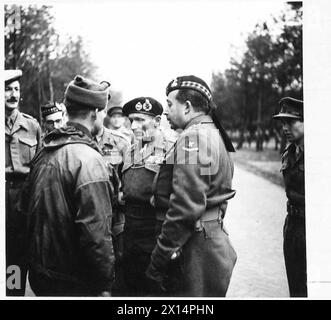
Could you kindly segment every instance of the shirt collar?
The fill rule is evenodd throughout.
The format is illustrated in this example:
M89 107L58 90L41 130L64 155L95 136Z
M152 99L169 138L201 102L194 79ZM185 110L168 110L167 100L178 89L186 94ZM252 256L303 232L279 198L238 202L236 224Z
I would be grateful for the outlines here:
M188 124L186 125L185 130L194 125L200 123L213 123L213 121L211 117L209 115L205 114L200 114L190 120Z
M19 127L23 127L25 130L29 130L29 125L27 120L22 114L22 113L17 110L14 115L10 115L14 117L15 118L11 118L14 119L12 132L16 131Z

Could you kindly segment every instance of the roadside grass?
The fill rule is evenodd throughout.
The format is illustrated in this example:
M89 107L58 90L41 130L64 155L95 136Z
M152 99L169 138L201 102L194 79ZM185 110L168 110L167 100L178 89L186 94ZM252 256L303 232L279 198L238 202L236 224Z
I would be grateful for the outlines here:
M266 148L262 151L258 152L253 148L244 147L232 154L233 159L235 164L261 177L265 178L271 182L280 186L284 187L283 179L282 175L280 171L281 163L281 156L279 150L275 150L272 148Z

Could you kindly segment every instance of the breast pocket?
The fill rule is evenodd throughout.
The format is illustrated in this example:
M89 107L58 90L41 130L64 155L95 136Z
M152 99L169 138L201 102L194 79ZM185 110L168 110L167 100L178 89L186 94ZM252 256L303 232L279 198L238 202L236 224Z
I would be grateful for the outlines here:
M103 149L103 153L105 161L111 163L109 164L115 165L119 164L123 162L123 158L119 150L115 147L111 145L107 144L106 143Z
M19 147L20 155L22 162L22 164L29 164L33 158L36 152L37 146L37 141L35 138L25 137L21 137L17 140L19 140Z

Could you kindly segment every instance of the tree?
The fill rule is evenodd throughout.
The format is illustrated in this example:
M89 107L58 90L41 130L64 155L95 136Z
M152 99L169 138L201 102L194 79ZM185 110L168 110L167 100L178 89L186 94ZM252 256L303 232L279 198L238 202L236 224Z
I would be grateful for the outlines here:
M265 22L256 25L254 29L248 36L246 40L246 49L240 58L231 59L229 68L222 73L213 74L212 85L213 97L225 125L229 129L239 129L242 137L245 130L256 133L261 138L266 129L273 131L276 125L272 120L272 116L277 112L279 107L277 102L287 94L296 98L302 98L302 7L296 3L288 6L286 11L278 17L273 19L273 23ZM258 146L259 151L262 145L260 140Z
M39 118L39 110L41 105L49 101L62 101L65 89L69 82L78 74L92 78L96 71L95 67L91 62L90 58L84 47L84 43L82 37L65 39L64 44L60 43L59 36L53 26L54 19L51 6L45 6L35 5L27 6L5 5L5 68L22 69L23 73L21 81L21 88L22 103L19 104L21 110Z

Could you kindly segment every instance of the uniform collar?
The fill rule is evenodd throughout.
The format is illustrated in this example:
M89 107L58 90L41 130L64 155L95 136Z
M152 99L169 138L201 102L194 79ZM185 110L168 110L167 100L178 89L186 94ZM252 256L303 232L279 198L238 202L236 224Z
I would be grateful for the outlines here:
M189 122L186 126L184 130L185 130L192 126L196 124L203 123L213 123L213 122L212 118L208 115L204 114L200 114L189 121Z
M91 132L84 126L79 123L71 121L68 121L67 124L67 126L71 126L78 130L83 132L85 134L90 138L93 139Z
M14 119L14 123L11 132L14 133L20 129L21 127L28 131L29 130L29 126L28 121L22 114L22 113L17 110L17 111L16 115L11 115L11 117L13 116L17 118L11 118Z

